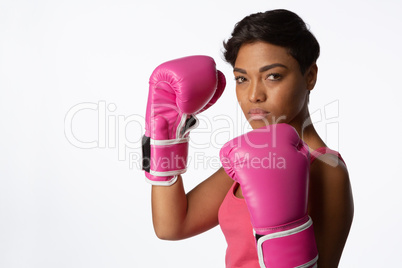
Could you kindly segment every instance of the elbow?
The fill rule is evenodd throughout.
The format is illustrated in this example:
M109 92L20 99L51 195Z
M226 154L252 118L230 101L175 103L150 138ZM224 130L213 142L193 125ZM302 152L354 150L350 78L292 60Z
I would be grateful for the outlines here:
M174 229L164 228L158 228L154 226L154 232L158 239L163 240L170 241L174 241L183 239L178 231L172 230Z
M174 240L172 235L168 233L164 232L162 232L155 230L155 235L156 235L158 239L163 240L170 241Z

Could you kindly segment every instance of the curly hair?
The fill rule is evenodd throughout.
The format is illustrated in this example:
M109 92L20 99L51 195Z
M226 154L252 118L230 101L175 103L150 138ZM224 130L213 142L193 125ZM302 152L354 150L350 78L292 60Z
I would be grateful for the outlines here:
M273 10L252 14L246 17L236 24L229 40L223 43L224 49L224 59L234 67L238 52L240 48L243 44L261 41L286 48L289 54L296 59L299 64L301 73L304 74L307 69L318 59L320 52L320 47L318 42L305 23L298 15L290 11L282 9Z

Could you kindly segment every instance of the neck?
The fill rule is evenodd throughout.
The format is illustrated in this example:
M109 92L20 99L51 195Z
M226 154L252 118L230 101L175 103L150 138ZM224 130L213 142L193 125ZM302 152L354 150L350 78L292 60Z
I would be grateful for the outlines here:
M316 131L312 122L311 119L308 109L305 109L305 112L300 114L302 115L300 116L291 122L289 124L293 126L296 130L303 141L313 150L317 149L317 148L326 146L324 142L320 137Z

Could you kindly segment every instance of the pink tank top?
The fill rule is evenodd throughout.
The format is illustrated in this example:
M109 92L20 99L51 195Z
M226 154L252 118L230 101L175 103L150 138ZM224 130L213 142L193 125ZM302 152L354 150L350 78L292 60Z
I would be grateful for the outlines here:
M256 244L248 210L244 199L236 197L235 194L239 184L235 182L228 192L220 207L218 215L220 226L227 242L227 247L225 260L226 268L238 268L242 267L253 268L260 268L256 248ZM321 155L326 154L332 154L337 156L343 162L344 162L340 154L335 151L325 147L322 147L310 153L310 164Z

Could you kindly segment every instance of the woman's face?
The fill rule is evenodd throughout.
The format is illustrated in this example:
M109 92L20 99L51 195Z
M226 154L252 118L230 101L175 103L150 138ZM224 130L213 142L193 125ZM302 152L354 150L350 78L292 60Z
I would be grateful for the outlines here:
M282 123L287 123L296 127L301 125L308 114L307 103L308 105L308 93L314 86L316 78L317 69L315 64L307 70L305 76L301 73L298 62L292 56L288 54L285 48L277 46L264 42L256 42L242 45L238 53L234 68L234 72L236 83L236 95L243 112L253 129L259 128L269 124Z

